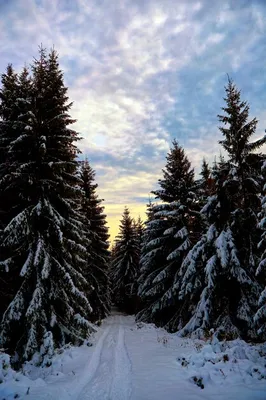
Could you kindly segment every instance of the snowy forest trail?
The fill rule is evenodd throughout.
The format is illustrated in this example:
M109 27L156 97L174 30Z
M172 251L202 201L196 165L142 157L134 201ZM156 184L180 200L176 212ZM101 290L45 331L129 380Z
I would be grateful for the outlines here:
M125 335L122 316L116 315L109 318L105 331L99 340L92 355L88 368L88 380L78 397L77 400L129 400L131 393L131 365L125 344Z
M10 384L0 387L0 400L10 400L16 398L28 400L179 400L266 400L266 380L259 376L259 371L264 374L264 366L265 361L263 357L257 358L255 349L250 349L248 344L240 341L235 343L233 349L229 348L219 355L214 353L210 345L198 340L181 338L151 324L136 323L134 317L125 315L114 311L109 317L105 319L95 335L90 338L91 346L84 345L79 347L71 346L55 356L50 367L38 368L28 365ZM203 378L204 390L195 384L194 376ZM228 362L223 361L224 354L229 358ZM180 360L185 360L185 365L181 364ZM238 357L237 363L233 360ZM250 354L249 359L245 354ZM14 397L16 393L20 397Z

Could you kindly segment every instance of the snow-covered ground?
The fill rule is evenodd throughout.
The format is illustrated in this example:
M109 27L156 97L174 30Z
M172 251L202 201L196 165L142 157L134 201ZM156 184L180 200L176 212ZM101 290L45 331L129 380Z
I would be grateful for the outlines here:
M9 368L0 369L0 400L8 400L16 398L28 400L176 400L266 400L266 345L251 346L240 340L224 343L223 342L208 344L202 341L178 338L175 334L170 334L149 324L136 324L133 317L117 313L107 318L92 340L93 346L69 347L55 357L51 367L37 368L27 364L21 373L16 373Z

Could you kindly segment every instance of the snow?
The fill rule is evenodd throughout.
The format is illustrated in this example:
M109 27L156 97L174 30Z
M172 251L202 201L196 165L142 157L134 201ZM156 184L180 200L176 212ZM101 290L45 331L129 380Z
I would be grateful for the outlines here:
M66 346L64 350L57 351L48 367L36 367L31 363L25 363L22 372L14 372L9 365L9 356L0 353L0 399L51 400L175 400L266 400L266 371L265 364L266 344L250 345L240 340L220 342L211 333L209 342L193 339L181 338L151 324L136 323L133 316L126 316L116 312L105 320L96 333L91 337L89 342L80 347Z

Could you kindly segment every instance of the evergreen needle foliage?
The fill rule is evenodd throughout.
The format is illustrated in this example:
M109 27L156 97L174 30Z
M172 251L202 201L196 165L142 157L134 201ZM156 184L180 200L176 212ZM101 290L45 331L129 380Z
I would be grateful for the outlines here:
M69 127L75 122L69 115L71 104L68 99L62 73L59 68L57 53L53 50L48 54L41 47L38 58L33 62L31 78L25 69L19 77L15 74L10 66L2 78L1 101L1 187L4 194L1 243L0 244L0 266L4 274L10 274L16 290L3 315L0 330L0 342L2 347L18 354L20 362L30 359L36 352L40 352L39 363L48 355L52 355L54 347L63 345L68 342L81 343L94 329L89 320L93 310L86 295L93 291L92 282L86 279L84 273L90 263L87 250L90 244L88 227L85 218L80 212L81 193L76 175L78 164L76 158L78 151L76 143L80 138L77 132Z
M220 142L228 153L228 160L221 159L219 164L215 166L214 176L216 183L216 190L214 194L208 197L206 205L202 208L202 213L206 215L209 227L207 231L190 251L182 264L179 274L180 278L175 285L180 301L187 305L188 311L182 323L180 334L194 333L198 336L204 336L206 330L212 328L232 336L241 336L245 338L256 338L257 334L254 328L253 319L260 287L255 277L255 272L257 261L257 253L256 249L258 236L257 223L257 215L260 207L259 196L261 188L261 180L256 166L260 156L252 153L266 141L266 138L253 143L249 141L256 129L256 118L248 122L249 105L240 99L240 93L230 79L226 88L226 105L223 109L225 114L217 116L223 124L220 129L225 138Z
M149 204L140 263L139 294L141 298L141 308L136 319L166 326L169 330L178 331L180 335L192 335L203 338L210 328L214 328L217 334L254 339L265 336L266 311L265 278L265 198L261 199L265 170L264 155L258 153L258 149L266 142L266 137L253 142L250 141L256 130L257 118L249 119L249 105L241 99L241 94L230 78L226 87L225 105L222 109L224 113L218 117L223 138L220 142L227 154L227 160L222 155L211 171L205 159L203 160L200 180L194 181L193 171L183 149L174 141L173 146L168 155L166 167L163 171L163 179L159 180L160 189L153 192L162 203L155 205ZM260 171L262 163L264 170ZM260 220L258 225L258 213Z
M141 299L142 308L137 315L137 319L152 322L163 325L169 321L176 313L178 306L178 302L173 292L173 286L175 278L179 271L183 258L187 253L195 239L191 233L196 232L200 226L199 220L200 216L197 210L196 196L193 190L195 185L194 178L194 172L188 159L182 147L178 145L177 141L173 141L173 146L166 158L167 162L166 166L163 172L164 179L159 180L160 189L153 192L163 203L152 207L152 213L149 217L146 225L141 256L141 272L139 280L139 295Z
M113 302L122 309L128 312L132 312L135 310L135 306L137 290L137 280L139 273L140 241L139 235L141 228L140 226L141 222L137 224L138 229L136 229L136 225L130 215L129 209L126 206L120 222L119 233L116 238L111 266L110 277L112 284L113 298Z
M95 172L91 167L88 161L86 159L81 165L79 173L80 183L83 196L82 195L81 212L87 218L88 236L90 243L87 250L89 254L89 262L88 266L84 272L87 281L92 283L93 287L93 291L89 295L90 303L93 309L93 313L92 316L93 320L98 320L103 318L109 314L110 310L110 291L108 274L108 270L110 259L110 254L108 249L109 245L108 238L109 238L108 229L106 225L106 216L104 213L104 208L102 205L102 200L97 197L96 190L98 186L95 182Z

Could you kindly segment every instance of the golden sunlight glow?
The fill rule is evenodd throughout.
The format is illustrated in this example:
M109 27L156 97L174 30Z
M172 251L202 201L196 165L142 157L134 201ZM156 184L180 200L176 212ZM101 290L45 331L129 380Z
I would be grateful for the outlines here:
M110 240L111 244L113 243L116 235L118 234L120 221L124 210L125 205L129 208L131 217L135 218L136 219L140 216L143 221L147 220L146 219L146 205L144 204L134 203L129 203L124 205L122 204L105 204L105 213L107 216L107 224L109 228Z

